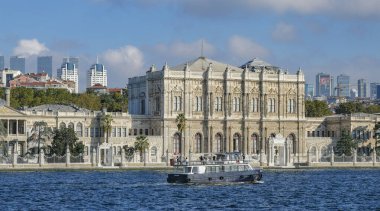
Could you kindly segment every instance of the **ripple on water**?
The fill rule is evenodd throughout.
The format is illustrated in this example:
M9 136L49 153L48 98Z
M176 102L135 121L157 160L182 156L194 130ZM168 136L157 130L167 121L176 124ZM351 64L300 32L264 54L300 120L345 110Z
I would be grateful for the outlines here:
M0 194L0 210L21 210L25 209L42 210L56 209L103 210L189 210L250 210L254 209L289 210L318 210L322 209L335 210L373 210L380 209L380 203L378 199L380 192L380 184L378 180L380 176L380 170L374 169L327 169L323 170L264 170L264 184L230 184L208 185L175 185L166 183L166 171L109 171L105 172L95 171L72 172L68 171L46 172L0 172L0 176L2 183Z

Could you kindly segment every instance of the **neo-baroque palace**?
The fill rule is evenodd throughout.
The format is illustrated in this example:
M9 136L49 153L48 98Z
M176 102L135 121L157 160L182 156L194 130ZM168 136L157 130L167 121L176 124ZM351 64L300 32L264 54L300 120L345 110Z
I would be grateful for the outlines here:
M238 67L202 57L193 60L171 68L167 63L159 70L154 65L142 76L131 77L128 81L128 113L100 111L92 111L68 105L44 105L16 110L9 106L9 91L5 102L0 103L0 117L8 131L8 136L3 138L1 154L17 153L20 157L35 147L35 143L28 142L28 137L32 136L34 123L38 121L46 121L51 128L70 127L74 129L79 139L85 144L84 161L98 166L105 165L112 165L122 162L123 146L133 146L137 136L146 135L150 144L145 156L148 163L159 165L168 165L171 159L185 159L194 160L202 156L211 158L218 152L241 152L246 159L263 166L287 166L320 161L322 157L332 152L337 140L345 133L349 133L359 144L363 153L368 153L375 142L374 127L379 120L378 116L367 114L337 115L320 118L305 118L305 81L304 74L300 68L294 74L256 58ZM108 143L106 141L100 118L106 114L112 115L113 120ZM175 120L180 113L186 117L185 127L181 135ZM142 162L137 154L128 158L127 162L134 163Z

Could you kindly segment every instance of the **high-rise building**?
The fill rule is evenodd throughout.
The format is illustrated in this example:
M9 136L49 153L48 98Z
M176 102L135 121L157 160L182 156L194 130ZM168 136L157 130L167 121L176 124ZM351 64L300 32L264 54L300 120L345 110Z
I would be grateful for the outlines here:
M22 72L23 73L25 73L25 58L23 57L15 56L11 56L10 59L10 69L14 70L18 70Z
M79 92L79 88L78 79L79 79L78 74L78 70L75 64L68 62L66 62L61 65L61 68L57 69L57 78L61 79L62 80L66 80L75 82L75 93L77 93Z
M372 99L376 99L377 97L377 86L380 85L380 83L370 83L370 96L368 96Z
M48 73L48 74L51 78L52 74L52 56L41 56L37 58L37 73L41 73L43 72Z
M334 92L333 87L333 77L329 74L324 73L320 73L316 75L316 85L315 89L316 93L316 96L323 96L327 97L332 96Z
M314 88L313 84L305 84L305 96L306 98L310 98L314 97Z
M350 77L347 75L342 74L338 76L337 75L337 80L336 93L338 97L349 97L350 95L350 91L349 87L350 83Z
M5 66L5 63L4 56L0 56L0 70L3 70Z
M378 85L376 86L377 92L377 94L376 99L380 99L380 85Z
M363 98L367 97L367 84L365 79L359 79L358 82L358 96L359 98Z
M98 61L96 64L92 65L88 71L87 80L87 86L88 88L94 86L95 84L99 84L103 86L107 87L107 71L102 64L98 64Z
M65 57L67 58L63 58L63 63L70 63L75 64L75 66L78 70L79 66L79 58L77 57Z

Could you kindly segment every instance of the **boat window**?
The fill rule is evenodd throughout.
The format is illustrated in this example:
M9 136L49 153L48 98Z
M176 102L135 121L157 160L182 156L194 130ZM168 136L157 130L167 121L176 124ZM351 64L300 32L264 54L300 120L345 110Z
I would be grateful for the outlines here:
M234 165L232 166L231 167L231 171L238 171L238 166Z
M220 171L220 167L218 166L207 166L206 171L207 172L219 172Z
M238 167L238 171L242 171L246 170L245 167L245 165L239 165Z
M191 173L192 167L184 167L184 173Z

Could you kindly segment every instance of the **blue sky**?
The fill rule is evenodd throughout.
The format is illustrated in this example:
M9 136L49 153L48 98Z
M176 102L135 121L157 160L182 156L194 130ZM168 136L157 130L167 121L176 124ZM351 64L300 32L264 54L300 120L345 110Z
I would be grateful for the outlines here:
M54 69L58 67L65 56L80 56L80 89L85 90L86 72L97 56L108 70L110 87L125 87L128 77L144 74L153 63L160 69L167 61L170 67L188 61L200 56L202 39L204 44L204 55L209 58L234 65L240 65L254 57L258 57L274 65L287 69L293 74L300 66L305 73L307 82L314 83L316 72L326 72L336 76L340 74L347 74L351 76L351 83L356 84L358 78L364 78L371 82L380 82L379 70L380 64L380 1L374 0L251 0L184 0L180 1L172 0L67 0L63 1L41 0L1 0L2 22L0 29L0 55L6 56L6 66L10 55L21 55L27 57L27 72L36 72L36 55L53 55Z

